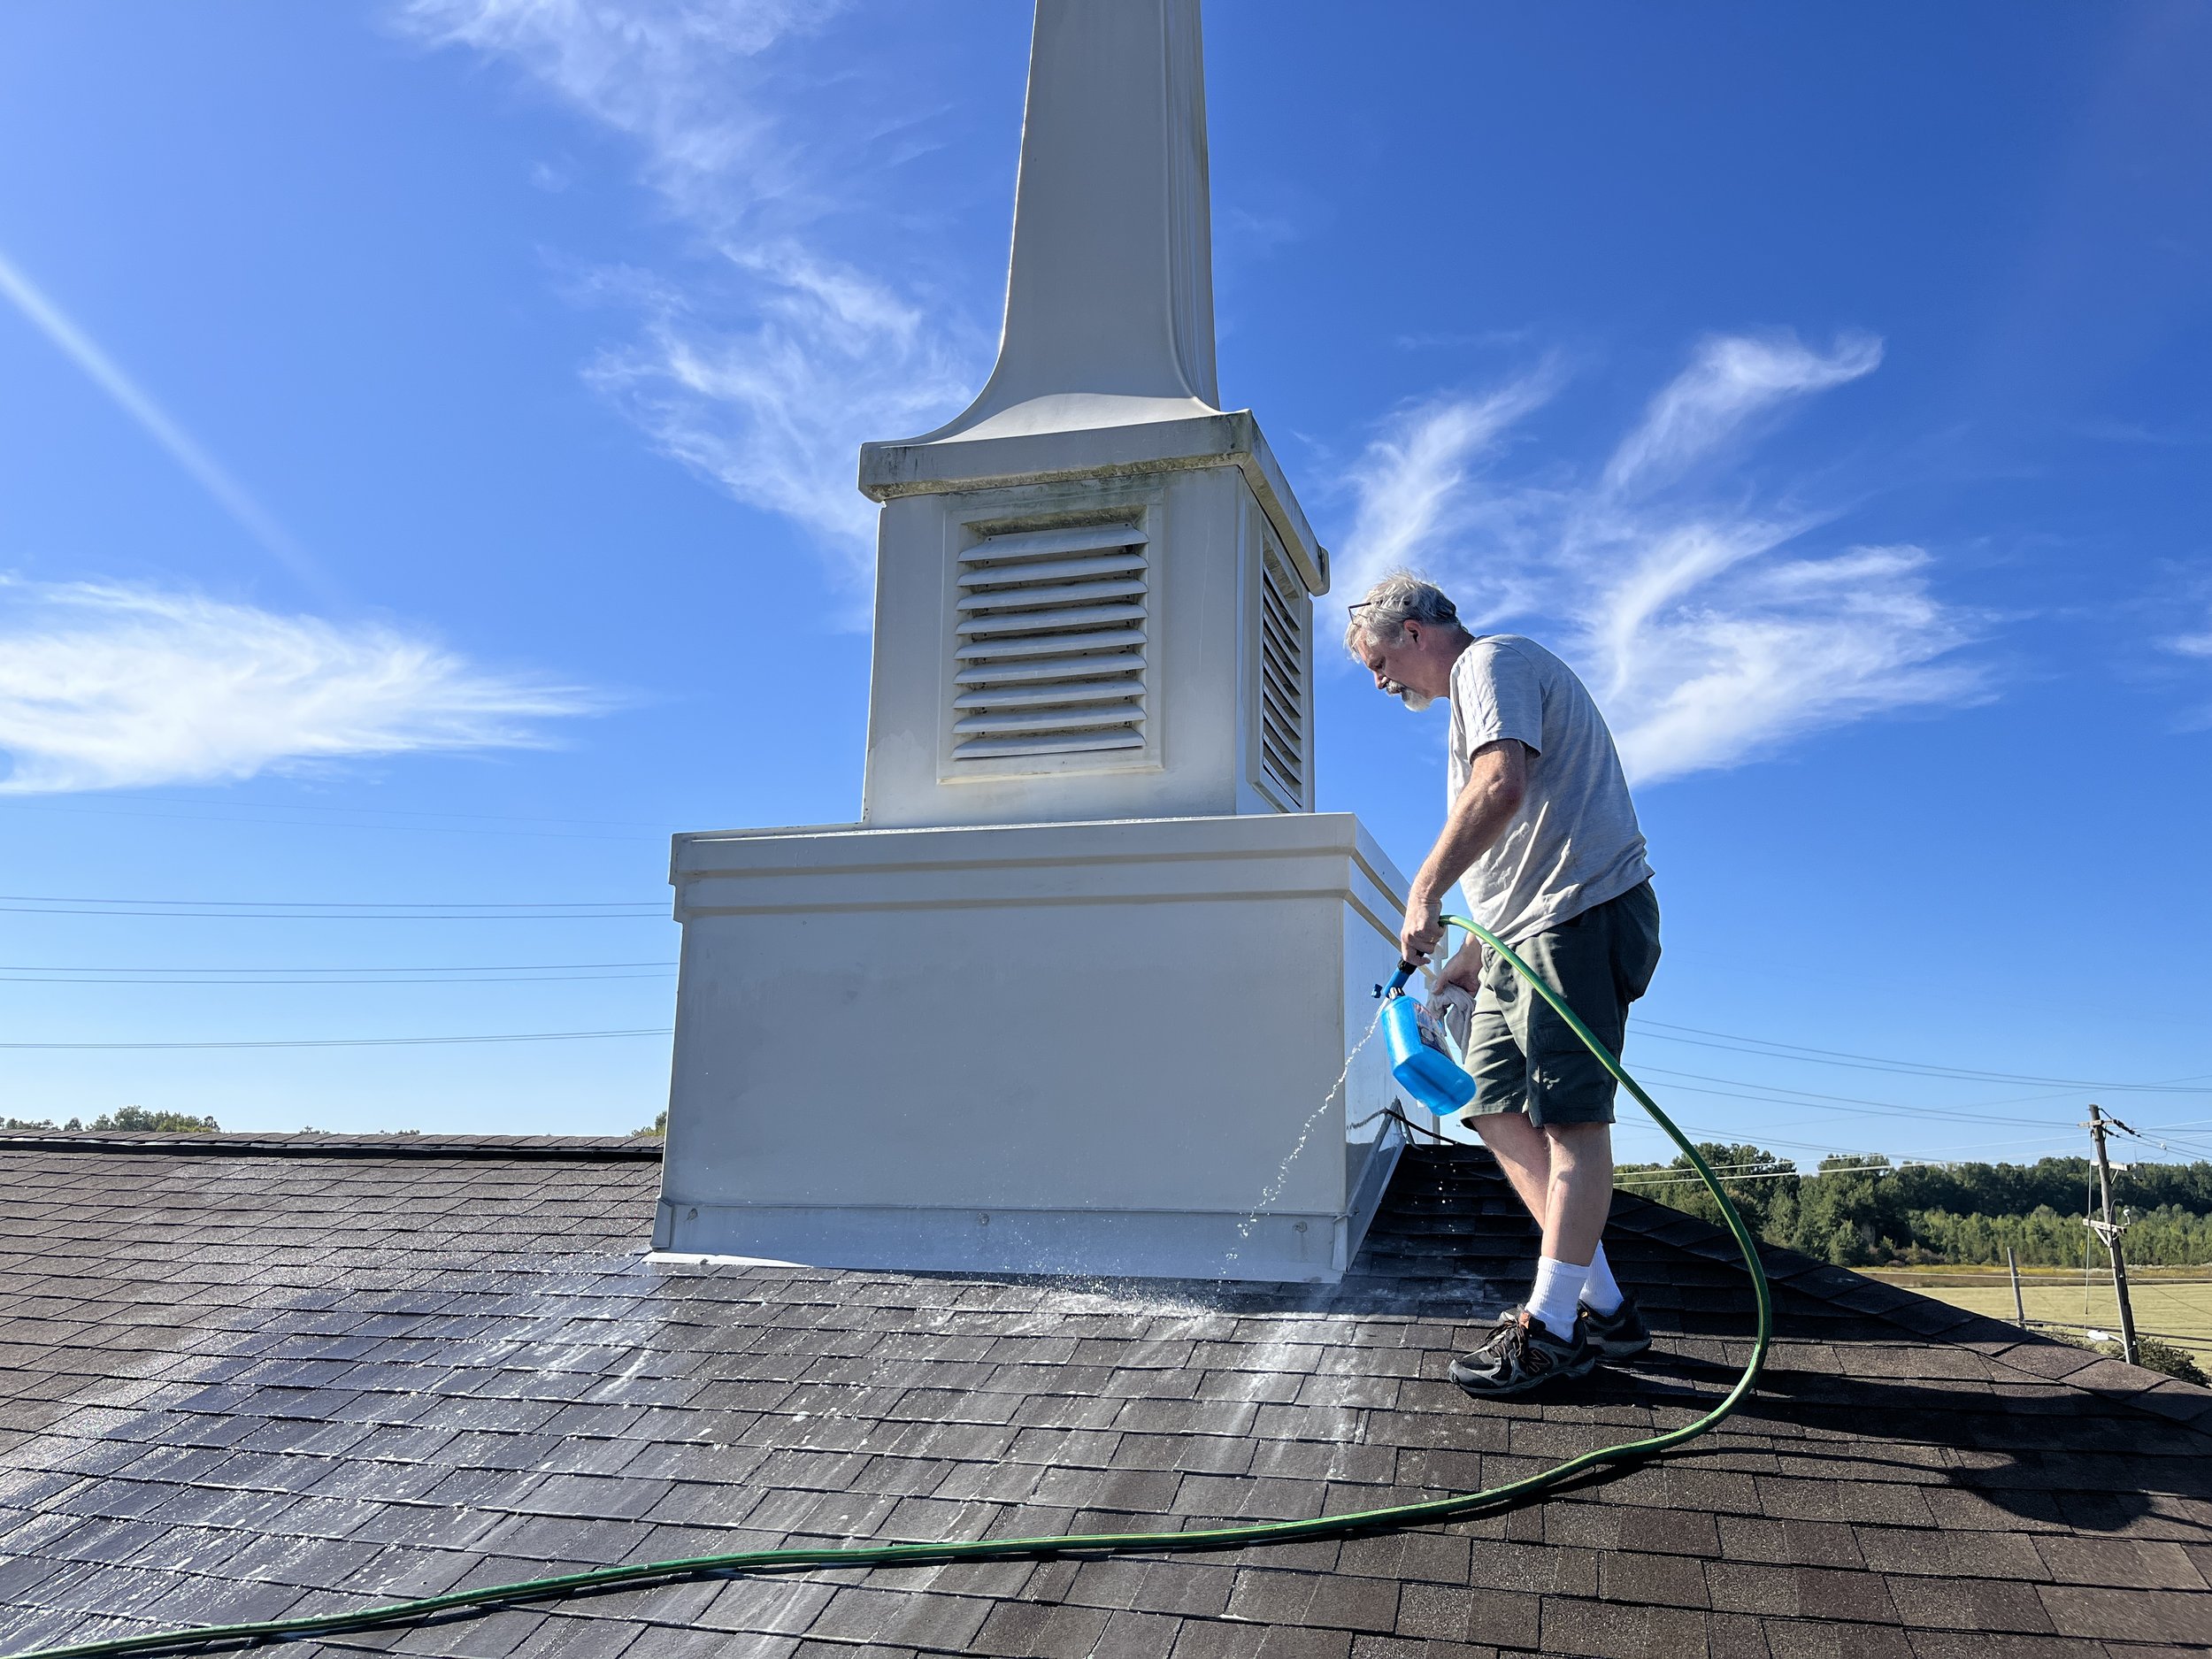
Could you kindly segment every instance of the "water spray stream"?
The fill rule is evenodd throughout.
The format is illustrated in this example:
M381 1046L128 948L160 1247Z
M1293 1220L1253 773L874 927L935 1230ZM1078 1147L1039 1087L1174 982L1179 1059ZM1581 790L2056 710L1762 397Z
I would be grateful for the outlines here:
M1263 1190L1256 1207L1242 1219L1238 1227L1238 1237L1248 1241L1260 1217L1273 1207L1286 1185L1291 1167L1305 1148L1315 1125L1339 1096L1358 1056L1379 1028L1382 1010L1379 1008L1366 1030L1348 1053L1338 1078L1302 1126L1296 1141L1282 1162L1272 1182ZM1225 1259L1231 1264L1238 1259L1241 1252L1232 1249Z

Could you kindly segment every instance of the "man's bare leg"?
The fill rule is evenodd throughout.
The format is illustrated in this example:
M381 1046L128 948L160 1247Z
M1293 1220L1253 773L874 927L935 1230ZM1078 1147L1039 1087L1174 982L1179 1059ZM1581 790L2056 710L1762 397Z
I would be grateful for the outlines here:
M1541 1217L1544 1254L1584 1267L1591 1263L1601 1238L1612 1202L1614 1166L1608 1123L1552 1125L1541 1131L1550 1143L1550 1172L1546 1209Z
M1609 1125L1596 1124L1536 1127L1523 1112L1490 1113L1473 1119L1474 1126L1498 1160L1517 1196L1543 1231L1543 1255L1585 1267L1592 1259L1609 1216L1612 1194L1613 1169Z
M1515 1193L1540 1227L1545 1225L1548 1210L1552 1166L1550 1141L1543 1131L1532 1125L1524 1111L1499 1111L1478 1116L1469 1120L1498 1161Z

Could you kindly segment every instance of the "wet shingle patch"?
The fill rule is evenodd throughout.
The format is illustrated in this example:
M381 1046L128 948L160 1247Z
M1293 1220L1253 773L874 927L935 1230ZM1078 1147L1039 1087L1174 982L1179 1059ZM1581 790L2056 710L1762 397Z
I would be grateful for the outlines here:
M1533 1234L1483 1154L1409 1152L1353 1274L1333 1289L1065 1282L649 1263L643 1257L659 1170L631 1143L424 1146L284 1140L212 1155L0 1141L0 1652L182 1624L280 1617L598 1565L794 1544L1188 1527L1361 1509L1496 1484L1588 1448L1674 1427L1710 1409L1747 1359L1752 1302L1728 1238L1678 1213L1623 1196L1607 1248L1661 1335L1646 1361L1533 1401L1471 1406L1443 1368L1526 1283ZM318 1650L487 1655L1329 1655L1361 1659L1485 1654L2002 1655L2177 1653L2212 1638L2212 1395L1776 1251L1778 1339L1763 1390L1722 1428L1679 1455L1459 1526L1209 1555L839 1571L671 1585L308 1644Z

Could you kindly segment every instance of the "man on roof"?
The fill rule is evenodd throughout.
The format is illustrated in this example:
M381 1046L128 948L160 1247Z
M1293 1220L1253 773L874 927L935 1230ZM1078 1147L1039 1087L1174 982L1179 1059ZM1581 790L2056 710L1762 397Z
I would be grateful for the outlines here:
M1426 964L1443 939L1440 908L1455 882L1462 884L1475 918L1520 954L1617 1055L1631 1003L1647 989L1659 957L1659 913L1642 836L1612 737L1586 687L1558 657L1522 635L1471 634L1443 591L1403 571L1384 578L1351 611L1345 642L1382 689L1417 712L1441 698L1449 702L1448 814L1409 889L1400 948L1406 962ZM1509 1395L1641 1353L1652 1340L1641 1317L1612 1277L1601 1240L1612 1199L1613 1077L1502 958L1472 939L1434 970L1433 1007L1460 1044L1478 1090L1465 1114L1542 1230L1541 1253L1527 1303L1502 1314L1483 1345L1452 1363L1451 1379L1475 1396Z

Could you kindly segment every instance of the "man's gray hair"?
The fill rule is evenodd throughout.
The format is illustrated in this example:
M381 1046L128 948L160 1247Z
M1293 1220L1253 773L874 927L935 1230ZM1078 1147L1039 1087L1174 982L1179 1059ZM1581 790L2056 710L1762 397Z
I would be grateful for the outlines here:
M1416 621L1426 626L1463 629L1453 602L1436 586L1412 572L1402 570L1388 573L1371 588L1363 600L1350 608L1350 619L1345 635L1346 649L1356 657L1361 657L1363 642L1388 647L1401 642L1406 621Z

